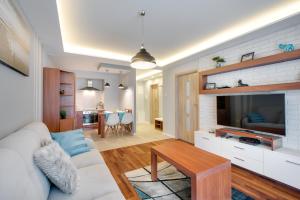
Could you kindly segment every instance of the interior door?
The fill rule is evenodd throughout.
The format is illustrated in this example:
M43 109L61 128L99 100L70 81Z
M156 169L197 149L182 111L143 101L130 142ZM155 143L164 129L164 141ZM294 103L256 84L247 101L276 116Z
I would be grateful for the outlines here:
M194 143L194 131L198 129L198 98L199 88L198 73L192 73L190 74L182 75L178 76L178 112L177 116L178 122L178 133L179 139L192 143Z
M155 85L151 85L150 98L151 98L150 103L150 115L151 123L154 124L154 119L159 117L159 91L158 84L153 84Z

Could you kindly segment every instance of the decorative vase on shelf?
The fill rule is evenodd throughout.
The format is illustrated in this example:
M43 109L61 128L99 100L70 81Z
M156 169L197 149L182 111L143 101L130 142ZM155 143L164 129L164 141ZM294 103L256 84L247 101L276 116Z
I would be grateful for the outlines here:
M223 63L218 62L217 64L216 62L216 67L218 68L223 66Z
M279 44L278 47L284 52L290 52L295 50L295 48L293 44Z
M216 67L218 68L223 66L223 63L225 63L225 59L218 56L215 57L211 59L216 62Z
M61 110L60 113L60 118L62 119L66 119L67 113L65 110Z

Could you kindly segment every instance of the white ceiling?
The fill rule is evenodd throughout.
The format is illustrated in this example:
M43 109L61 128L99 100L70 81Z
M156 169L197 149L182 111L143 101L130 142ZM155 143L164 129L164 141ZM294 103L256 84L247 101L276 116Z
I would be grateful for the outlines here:
M66 42L96 49L102 49L108 51L130 56L134 55L139 49L141 39L139 10L145 9L146 13L145 20L145 44L147 49L159 60L165 59L173 54L189 47L203 39L208 37L224 29L261 13L275 6L283 5L288 1L276 0L253 0L249 1L233 0L189 0L185 1L181 0L106 0L62 0L60 2L63 13L62 14L63 21L61 25L64 26L66 33Z
M255 26L255 20L265 21L265 23L271 23L271 13L277 11L275 21L299 12L300 8L292 7L287 14L283 9L298 1L274 0L253 0L249 1L233 0L150 0L57 0L59 13L54 0L18 0L38 35L55 62L59 65L69 67L86 67L93 62L93 68L102 62L129 66L128 60L138 51L141 39L140 26L140 18L137 13L141 9L146 10L145 25L145 47L158 61L164 65L210 47L226 41L245 33L239 33L236 27L252 23L253 28L261 28ZM70 53L90 55L85 57L62 52L64 47ZM222 32L227 33L221 36L229 38L211 38ZM227 30L235 30L237 33L228 34ZM249 26L243 26L246 30ZM263 15L270 12L270 15ZM77 61L69 61L73 59Z

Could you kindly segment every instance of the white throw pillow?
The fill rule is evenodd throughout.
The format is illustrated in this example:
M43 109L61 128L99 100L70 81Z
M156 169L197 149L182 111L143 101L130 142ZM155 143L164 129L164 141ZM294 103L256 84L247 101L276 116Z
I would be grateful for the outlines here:
M58 143L49 140L42 142L42 147L34 153L33 158L36 165L44 172L51 182L64 192L70 194L76 191L78 185L78 181L79 177L78 178L77 170L70 157L59 145Z

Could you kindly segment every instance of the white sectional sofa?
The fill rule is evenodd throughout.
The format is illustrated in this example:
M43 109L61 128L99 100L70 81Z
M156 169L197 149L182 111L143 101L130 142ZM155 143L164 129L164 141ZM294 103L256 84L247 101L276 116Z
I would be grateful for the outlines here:
M33 163L33 153L39 148L43 139L51 139L49 131L43 123L34 122L19 130L0 140L0 199L7 200L47 200L121 200L125 199L122 194L99 152L95 149L91 149L91 151L74 156L72 159L78 169L78 173L80 178L79 189L73 194L66 194L62 192L49 182L47 178L37 166Z

